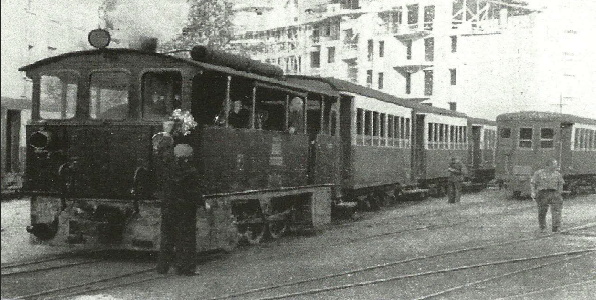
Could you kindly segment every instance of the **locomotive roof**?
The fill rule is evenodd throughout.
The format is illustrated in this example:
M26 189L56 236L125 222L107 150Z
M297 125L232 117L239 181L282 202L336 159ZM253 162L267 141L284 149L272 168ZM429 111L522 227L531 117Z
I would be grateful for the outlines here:
M508 121L556 121L564 123L576 123L596 125L596 120L577 116L568 114L564 114L552 112L528 111L521 111L515 112L502 114L497 117L497 122Z
M331 77L308 76L302 75L290 75L286 77L288 81L295 82L301 84L309 84L326 83L331 88L338 91L352 93L380 100L386 102L393 103L405 107L415 109L420 112L446 115L458 117L467 117L464 113L449 110L420 104L410 100L393 96L377 90L369 88L344 80Z
M301 85L275 78L260 75L244 71L236 70L232 68L193 60L160 53L124 48L107 48L105 49L98 49L77 51L65 53L55 56L46 58L20 68L19 71L30 71L42 66L57 62L66 58L73 57L91 55L95 55L103 53L134 54L141 54L149 56L153 56L194 66L198 66L205 69L253 79L265 82L289 87L300 91L313 92L324 94L331 96L337 96L337 92L330 89L314 85Z

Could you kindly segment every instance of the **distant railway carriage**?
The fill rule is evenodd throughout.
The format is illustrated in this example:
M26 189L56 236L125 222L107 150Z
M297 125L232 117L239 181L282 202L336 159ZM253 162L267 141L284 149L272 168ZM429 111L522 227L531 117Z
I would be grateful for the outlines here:
M283 76L281 70L252 60L195 46L189 59L133 49L101 49L68 53L45 59L21 68L33 82L32 120L27 127L27 160L24 189L31 197L31 225L28 229L34 236L33 241L53 245L75 245L84 247L157 250L160 243L160 199L159 162L152 148L152 139L176 108L190 112L199 125L187 136L177 137L176 142L190 145L195 151L191 162L199 174L187 191L201 204L197 210L197 250L233 249L239 238L258 244L266 235L276 239L290 228L318 228L330 222L332 208L377 207L396 196L444 189L450 157L457 156L466 162L470 149L482 149L482 145L470 146L471 142L479 143L489 135L484 131L471 137L477 130L489 130L491 124L469 120L465 114L415 103L335 78ZM49 115L42 113L47 105L60 107L60 113ZM487 168L484 152L477 168ZM235 109L245 111L243 120Z
M566 182L565 189L573 193L577 193L585 189L595 190L596 186L596 120L571 115L548 112L524 111L504 114L497 117L498 131L498 137L496 161L496 177L506 185L515 196L529 195L530 191L529 179L534 172L543 167L548 160L555 159L559 161L561 171Z

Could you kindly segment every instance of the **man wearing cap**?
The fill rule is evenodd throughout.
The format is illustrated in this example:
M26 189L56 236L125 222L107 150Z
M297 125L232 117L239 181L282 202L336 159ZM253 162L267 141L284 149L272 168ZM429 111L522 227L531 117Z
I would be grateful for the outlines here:
M196 170L192 164L193 148L187 144L180 144L174 145L174 140L167 131L154 136L154 152L158 157L158 175L161 179L162 186L161 231L160 253L158 259L157 272L163 274L167 273L172 263L176 265L177 273L183 275L193 275L196 267L195 253L196 249L196 223L197 195L191 188L196 185ZM166 129L166 123L163 128Z
M541 231L546 231L546 216L550 204L552 219L552 232L558 232L560 228L561 223L562 203L563 205L562 194L564 181L562 176L558 170L558 163L555 159L547 161L546 167L535 172L531 179L531 197L536 201L538 208L538 215L539 227Z
M460 202L462 185L464 178L467 173L467 169L458 157L453 157L449 166L448 170L449 174L448 183L448 203L456 203Z

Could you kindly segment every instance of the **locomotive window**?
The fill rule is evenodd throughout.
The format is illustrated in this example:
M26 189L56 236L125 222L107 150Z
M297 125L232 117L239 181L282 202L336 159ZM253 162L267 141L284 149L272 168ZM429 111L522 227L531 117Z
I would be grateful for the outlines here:
M500 131L500 137L503 138L510 138L511 136L511 128L501 128Z
M520 128L519 131L519 147L522 148L532 148L532 136L533 132L532 128Z
M128 108L129 86L129 74L119 71L104 71L91 73L91 81L90 85L91 93L90 117L94 119L117 120L125 119L128 115L129 107Z
M143 104L142 115L143 119L154 120L165 120L171 113L175 109L181 107L181 85L182 77L180 72L167 71L163 72L148 72L142 75L142 106Z
M66 119L74 117L75 112L78 86L78 76L73 72L61 72L53 74L49 74L41 76L40 87L40 117L46 119Z
M578 128L575 129L574 140L574 149L576 150L580 150L580 129Z
M554 147L553 143L554 137L554 129L552 128L541 128L540 141L541 139L541 148L552 148Z
M303 133L303 128L304 128L303 124L304 120L303 116L304 109L303 111L304 101L299 97L295 97L290 101L289 114L289 118L288 123L289 129L288 127L290 133Z

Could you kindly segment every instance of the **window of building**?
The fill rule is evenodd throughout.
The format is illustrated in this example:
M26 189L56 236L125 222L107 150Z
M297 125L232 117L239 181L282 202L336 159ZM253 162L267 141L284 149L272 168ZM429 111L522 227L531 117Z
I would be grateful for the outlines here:
M500 128L500 137L503 138L511 138L511 128Z
M312 52L311 53L311 68L320 68L320 51L314 51Z
M450 69L450 81L452 86L453 84L453 86L457 84L457 73L456 69Z
M418 12L419 6L418 4L414 4L412 5L407 5L408 19L408 24L417 24L418 22Z
M434 38L426 38L425 40L424 38L425 52L425 60L430 62L434 60Z
M62 71L62 72L43 74L40 81L40 117L44 119L68 119L74 117L75 113L78 87L78 76L75 72Z
M367 87L372 87L373 77L373 71L371 70L367 70L367 77L366 84L367 82Z
M374 49L374 43L372 39L369 39L367 43L368 45L367 49L368 49L367 53L367 57L368 61L372 61L373 57Z
M451 39L451 51L452 53L456 53L457 51L457 40L458 42L457 36L452 36L450 37Z
M424 9L424 29L427 30L432 30L433 28L433 24L435 16L435 6L433 5L429 6L425 6Z
M540 137L541 148L553 148L554 146L554 129L552 128L541 128Z
M411 73L407 72L405 75L405 93L407 94L411 94Z
M335 47L328 47L328 63L334 63L335 61Z
M379 72L378 75L378 89L383 89L384 83L384 74L383 72Z
M379 41L379 57L384 57L384 41Z
M424 73L424 86L425 84L424 94L427 96L429 96L433 94L433 71L431 70L425 70Z
M520 128L519 131L519 147L522 148L532 148L532 139L533 129L531 128Z
M406 58L407 60L411 60L412 58L412 40L407 40L406 43Z

